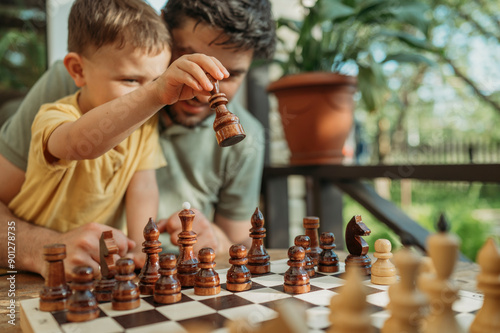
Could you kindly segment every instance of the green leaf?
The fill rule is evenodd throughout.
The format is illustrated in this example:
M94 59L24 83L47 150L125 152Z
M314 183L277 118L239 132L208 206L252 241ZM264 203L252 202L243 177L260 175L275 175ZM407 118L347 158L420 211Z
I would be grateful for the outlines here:
M346 18L355 14L355 10L351 7L344 4L338 0L318 0L318 1L315 7L313 7L312 11L314 10L321 20L327 20L334 21L341 18Z
M437 64L436 62L423 55L419 54L409 53L397 53L395 54L391 54L386 57L383 62L394 61L401 63L402 63L425 64L431 66L436 66Z

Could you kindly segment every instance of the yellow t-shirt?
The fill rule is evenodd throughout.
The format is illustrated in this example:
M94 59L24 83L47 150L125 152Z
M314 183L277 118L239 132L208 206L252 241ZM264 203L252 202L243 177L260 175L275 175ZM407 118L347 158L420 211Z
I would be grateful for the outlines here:
M26 179L19 194L10 202L9 207L15 215L27 221L56 230L64 232L91 222L113 225L120 212L122 200L132 177L136 171L158 168L166 164L159 145L158 130L158 116L154 116L117 146L98 158L89 160L60 160L54 163L48 163L45 157L48 139L54 129L66 122L77 120L81 115L77 101L79 92L51 104L46 104L42 106L33 123ZM79 144L78 149L91 149L92 143L100 140L101 134L113 126L112 121L104 118L88 133L84 133L85 139Z

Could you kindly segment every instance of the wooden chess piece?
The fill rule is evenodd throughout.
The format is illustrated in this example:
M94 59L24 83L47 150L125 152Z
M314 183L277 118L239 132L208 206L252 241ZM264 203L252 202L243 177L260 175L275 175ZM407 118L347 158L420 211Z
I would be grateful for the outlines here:
M258 207L257 207L251 219L252 228L250 230L250 236L252 239L252 243L250 249L248 253L248 264L247 266L253 276L254 275L265 274L270 272L270 257L265 248L263 243L263 239L266 235L266 229L262 226L264 226L264 218L261 212Z
M367 254L369 249L369 246L361 236L366 236L370 235L371 231L363 222L360 215L356 215L351 219L347 225L345 235L345 241L349 254L345 260L345 267L346 271L353 267L359 267L363 275L370 275L371 269L371 260Z
M43 255L46 262L47 270L47 276L44 287L40 293L40 299L39 306L41 311L59 311L67 308L67 300L70 295L70 289L66 283L64 265L63 261L66 257L66 246L63 244L53 244L44 246L43 251Z
M290 268L285 272L284 281L284 292L291 294L299 294L306 293L310 291L310 278L304 267L305 265L305 256L306 252L302 247L298 246L291 246L288 251L288 255L289 259L287 263Z
M178 240L180 251L177 262L178 276L182 287L194 287L195 276L198 270L198 260L193 250L193 246L197 241L197 234L192 229L193 222L195 214L190 208L190 204L186 201L183 205L183 210L178 214L182 225L182 230L178 236Z
M416 278L422 259L407 248L403 248L394 255L394 262L400 273L400 281L390 286L388 290L389 302L386 308L391 312L391 316L385 321L381 331L383 333L403 332L408 333L419 333L423 316L423 310L427 304L426 297L416 287ZM375 263L372 268L372 279L374 273Z
M500 252L493 238L489 238L478 254L477 261L480 266L481 270L477 278L478 283L477 286L484 294L484 300L483 305L477 314L470 328L470 333L489 333L500 332Z
M100 240L100 257L101 275L101 279L97 281L94 291L97 302L108 302L112 300L112 291L116 282L115 278L116 270L114 256L119 254L119 249L114 239L112 230L102 232Z
M218 294L221 290L220 281L218 273L214 269L215 265L216 265L214 261L215 257L215 253L213 249L209 248L202 248L198 254L199 261L200 261L198 265L200 269L195 277L194 292L197 295L205 296Z
M93 269L88 266L78 266L73 269L73 276L72 274L73 281L71 285L72 292L73 292L68 301L68 311L66 315L67 320L73 322L80 322L92 320L98 317L100 312L97 301L94 295L91 291L93 287Z
M310 256L311 251L310 244L310 239L308 236L304 235L300 235L295 237L294 242L295 246L299 246L303 248L305 251L305 266L304 268L310 277L313 277L315 275L314 262L312 258Z
M246 136L237 116L232 113L227 109L226 105L228 101L225 94L220 92L219 86L219 82L213 78L210 74L206 74L215 88L210 92L211 96L209 102L211 109L215 109L216 115L213 126L216 135L217 141L220 147L225 147L233 145L243 140Z
M115 277L117 282L113 290L112 297L112 310L128 310L137 308L140 304L140 299L139 288L133 281L136 277L134 270L135 266L133 260L129 258L122 258L116 261L117 273Z
M236 292L248 290L252 287L251 275L250 271L246 266L248 261L247 256L247 248L243 245L239 244L237 245L232 245L229 251L229 255L230 257L229 262L232 266L230 268L227 273L226 280L226 289L230 291Z
M392 246L389 240L385 239L377 239L374 245L375 249L374 257L378 258L377 259L371 269L371 282L374 284L384 285L388 285L393 284L396 280L396 269L394 265L390 260L393 256L391 252Z
M144 267L143 266L139 275L139 290L142 295L153 295L156 281L160 278L159 267L159 254L162 250L160 241L158 241L160 233L156 224L150 217L144 229L143 233L145 240L142 245L143 245L142 251L147 255Z
M159 260L160 270L159 270L161 277L156 281L154 291L154 298L155 302L163 304L169 304L174 303L180 301L182 297L181 290L181 284L177 276L176 258L175 254L169 253L161 254Z
M339 260L337 254L332 250L336 247L334 234L331 232L323 232L320 237L320 246L322 250L319 256L318 265L318 271L326 273L334 273L339 271Z
M319 218L313 216L303 217L303 226L305 230L305 235L310 238L310 248L311 250L309 255L313 260L316 267L318 264L319 256L322 251L319 245L318 230L320 226Z

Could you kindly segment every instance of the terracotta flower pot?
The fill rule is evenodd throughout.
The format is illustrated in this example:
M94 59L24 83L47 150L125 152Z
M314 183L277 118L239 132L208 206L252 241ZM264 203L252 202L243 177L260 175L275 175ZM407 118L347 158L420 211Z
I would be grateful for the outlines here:
M354 106L353 95L356 90L357 81L356 77L326 72L311 72L286 76L270 84L267 90L277 96L284 131L291 153L290 164L298 165L313 164L333 164L342 162L343 158L342 149L353 124L353 114Z

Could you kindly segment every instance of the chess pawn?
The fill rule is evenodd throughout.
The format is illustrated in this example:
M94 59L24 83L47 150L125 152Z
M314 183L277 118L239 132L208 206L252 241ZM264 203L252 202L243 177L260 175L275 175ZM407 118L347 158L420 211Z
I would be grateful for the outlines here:
M310 238L310 247L311 251L310 251L309 255L313 260L316 267L318 264L319 256L322 251L319 244L318 231L320 225L318 217L311 216L303 218L303 226L305 230L305 235Z
M160 233L156 224L150 217L145 227L143 233L145 240L142 245L143 245L142 251L147 255L144 267L143 266L139 275L139 290L142 295L153 295L156 281L160 278L159 269L159 254L162 250L160 246L162 242L158 241Z
M78 266L73 269L73 271L71 288L73 292L68 301L68 311L66 315L67 320L73 322L80 322L92 320L98 317L100 312L97 301L94 295L91 291L93 287L93 269L88 266Z
M229 263L233 266L227 271L226 285L226 289L230 291L236 292L248 290L251 288L252 284L251 278L251 274L249 270L246 266L248 261L247 257L247 248L243 245L239 244L231 246L229 253L230 258Z
M379 239L374 243L375 251L374 256L378 260L372 265L371 272L371 282L374 284L384 285L388 285L393 284L396 280L396 269L394 265L390 260L393 256L391 252L392 247L390 241L386 239Z
M117 282L113 290L112 297L112 310L128 310L137 308L140 304L139 288L133 281L136 277L134 270L135 266L133 260L129 258L122 258L116 261L117 273L115 277Z
M303 248L305 251L305 267L304 267L309 276L309 277L313 277L315 274L314 266L314 262L312 258L310 256L311 251L310 244L310 239L308 236L304 235L300 235L295 238L294 242L295 246L299 246Z
M264 218L261 212L258 207L257 207L251 219L252 228L250 230L250 236L252 239L252 243L250 249L248 253L248 264L247 266L253 276L254 275L265 274L270 272L270 257L265 248L263 243L263 239L266 235L266 229L262 226L264 226Z
M119 254L119 249L114 239L112 230L107 230L101 234L99 250L100 252L101 279L97 281L96 285L94 289L94 294L98 302L108 302L112 300L112 291L116 282L115 278L116 272L116 268L114 260L114 256Z
M288 255L289 259L287 263L290 268L285 272L284 281L284 292L291 294L299 294L306 293L310 291L310 278L304 267L305 265L305 258L306 252L302 247L298 246L291 246L288 251Z
M320 237L320 246L322 250L319 256L318 265L318 271L325 273L334 273L339 271L339 260L337 254L332 250L336 247L334 234L331 232L323 232Z
M221 290L220 281L218 273L214 269L215 265L216 265L214 261L215 257L215 253L213 249L209 248L202 248L198 254L199 261L200 261L198 265L200 269L196 275L195 279L194 288L194 294L204 296L219 294Z
M197 234L192 229L193 222L195 214L190 208L190 204L186 201L183 205L183 209L178 215L181 221L182 229L178 236L178 242L180 247L180 251L177 263L178 276L182 287L194 287L195 276L198 271L198 260L193 250L193 246L197 241Z
M176 259L175 254L169 253L160 255L159 261L160 269L160 278L156 281L154 291L154 298L155 302L163 304L169 304L174 303L180 301L182 297L181 290L181 284L177 277Z
M66 257L66 246L63 244L52 244L44 246L43 253L47 268L47 276L44 287L40 293L40 301L39 306L41 311L58 311L66 309L67 305L67 300L70 295L70 289L66 283L64 265L63 261Z
M345 240L347 248L349 252L345 260L345 268L347 272L352 267L358 267L364 275L370 275L371 271L371 258L367 255L369 248L368 243L361 237L370 235L371 231L363 222L360 215L356 215L351 219L347 225L345 233Z

